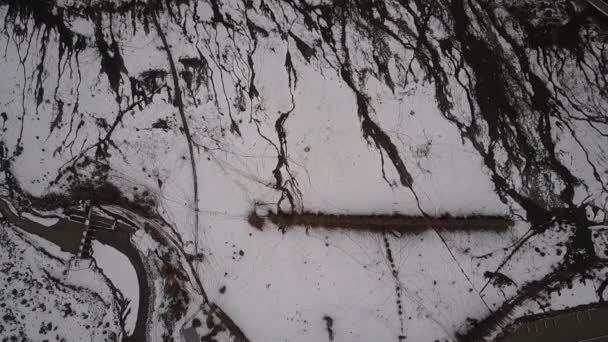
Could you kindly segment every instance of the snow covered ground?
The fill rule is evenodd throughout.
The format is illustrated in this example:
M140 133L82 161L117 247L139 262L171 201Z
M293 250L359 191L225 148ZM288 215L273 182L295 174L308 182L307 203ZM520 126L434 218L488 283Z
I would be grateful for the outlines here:
M0 6L5 34L0 38L5 51L0 86L0 184L3 196L13 192L25 197L42 197L47 206L60 205L51 194L63 194L76 201L86 199L160 215L166 224L147 219L155 228L134 234L141 253L183 263L184 273L159 265L165 279L152 279L155 290L180 293L169 279L199 279L211 302L219 305L252 341L315 341L456 340L504 313L504 305L517 301L505 320L551 308L558 309L605 299L605 245L605 233L588 227L605 225L608 197L606 95L606 26L595 11L576 9L567 1L395 1L343 3L327 1L194 1L148 6L103 0L79 4L63 0L34 7L28 2ZM305 211L341 214L507 215L516 222L507 232L430 230L405 235L293 227L283 232L268 222L260 232L246 222L250 212ZM93 245L97 264L137 311L137 280L127 259L109 247ZM176 337L199 308L202 297L189 287L189 308L171 317L177 326L168 333ZM546 280L557 271L573 274L565 281L532 291L529 283ZM161 230L173 253L160 253L159 240L150 241L154 229ZM162 310L166 297L156 297L154 311ZM151 336L159 338L164 333L157 326Z
M60 253L52 254L38 247L40 242L26 233L13 231L14 227L3 224L0 234L0 267L3 271L0 275L0 310L2 317L0 336L7 340L66 340L109 341L116 340L121 333L118 323L118 313L112 303L112 296L110 290L100 274L92 270L81 270L86 283L74 282L63 273L66 269L68 260Z
M95 241L92 246L93 252L93 256L97 265L105 275L109 278L113 285L117 287L124 297L129 300L130 313L127 315L125 329L128 335L132 333L134 328L137 317L137 313L139 302L139 293L138 282L135 270L127 257L114 248Z

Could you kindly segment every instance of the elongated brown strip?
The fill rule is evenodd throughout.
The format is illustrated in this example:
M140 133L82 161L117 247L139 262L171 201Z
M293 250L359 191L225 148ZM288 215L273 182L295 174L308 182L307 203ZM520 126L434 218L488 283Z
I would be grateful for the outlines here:
M277 214L270 212L266 218L276 225L283 228L294 226L337 228L357 230L378 231L391 231L408 232L417 231L434 228L436 229L457 230L485 230L500 231L505 230L514 224L509 217L497 216L442 217L407 216L403 215L339 215L307 212L303 213L289 214L285 214L281 213Z

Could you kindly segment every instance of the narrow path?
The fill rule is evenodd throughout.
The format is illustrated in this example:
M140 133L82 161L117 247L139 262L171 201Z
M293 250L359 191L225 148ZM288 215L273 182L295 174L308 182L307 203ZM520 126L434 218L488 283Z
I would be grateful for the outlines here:
M193 149L193 145L187 119L185 113L177 71L171 51L165 35L159 23L156 12L153 8L150 12L154 25L161 40L169 62L172 77L174 85L174 105L178 108L187 142L190 157L193 186L193 197L195 212L194 233L195 255L198 255L199 220L199 207L198 182L196 162ZM208 301L207 295L201 287L201 293L207 303Z

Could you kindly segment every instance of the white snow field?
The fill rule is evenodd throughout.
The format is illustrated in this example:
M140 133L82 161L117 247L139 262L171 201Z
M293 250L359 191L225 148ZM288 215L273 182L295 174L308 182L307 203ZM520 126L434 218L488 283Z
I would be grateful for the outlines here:
M2 61L0 75L0 195L20 210L32 207L43 212L69 208L88 200L134 224L130 239L141 254L150 290L144 338L151 341L182 340L183 331L202 318L201 337L240 340L229 326L239 328L249 341L490 341L517 317L606 300L606 213L608 209L607 28L597 12L573 6L569 1L443 1L208 0L160 1L94 0L86 1L0 2ZM29 297L87 304L94 308L87 322L108 322L109 326L84 328L82 315L62 320L56 305L46 319L67 332L65 340L90 340L119 333L118 310L101 274L131 303L124 331L134 333L140 296L135 268L120 251L95 241L92 253L102 273L89 269L92 290L82 291L67 287ZM430 229L411 233L277 226L267 222L258 230L247 221L253 211L263 218L268 212L432 216L506 216L515 223L507 231ZM0 231L15 251L0 256L6 265L25 253L22 277L46 287L49 277L59 275L62 262L50 260L45 268L40 250L53 249L41 240L28 245L10 230ZM38 340L38 329L11 323L10 332ZM12 299L6 303L29 319L38 315ZM47 227L59 221L23 214Z
M96 264L118 289L126 299L130 300L130 312L127 316L125 328L128 335L133 331L137 317L137 313L139 302L139 293L138 282L135 271L128 258L112 247L96 241L93 244L93 253Z

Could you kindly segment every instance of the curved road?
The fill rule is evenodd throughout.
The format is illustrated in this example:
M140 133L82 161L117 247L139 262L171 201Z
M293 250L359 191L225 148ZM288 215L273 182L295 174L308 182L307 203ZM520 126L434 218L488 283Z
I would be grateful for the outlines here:
M137 249L131 244L130 239L131 232L126 229L121 229L119 224L116 230L106 230L100 229L96 230L96 234L97 240L118 250L127 257L135 269L139 288L139 303L135 328L131 336L123 337L123 341L132 342L146 341L146 337L150 291L146 269L142 258ZM84 225L79 223L63 219L51 227L47 227L31 220L16 215L4 199L0 199L0 211L4 217L11 223L28 232L44 238L44 239L57 245L63 250L73 254L77 253L82 235L84 231Z

